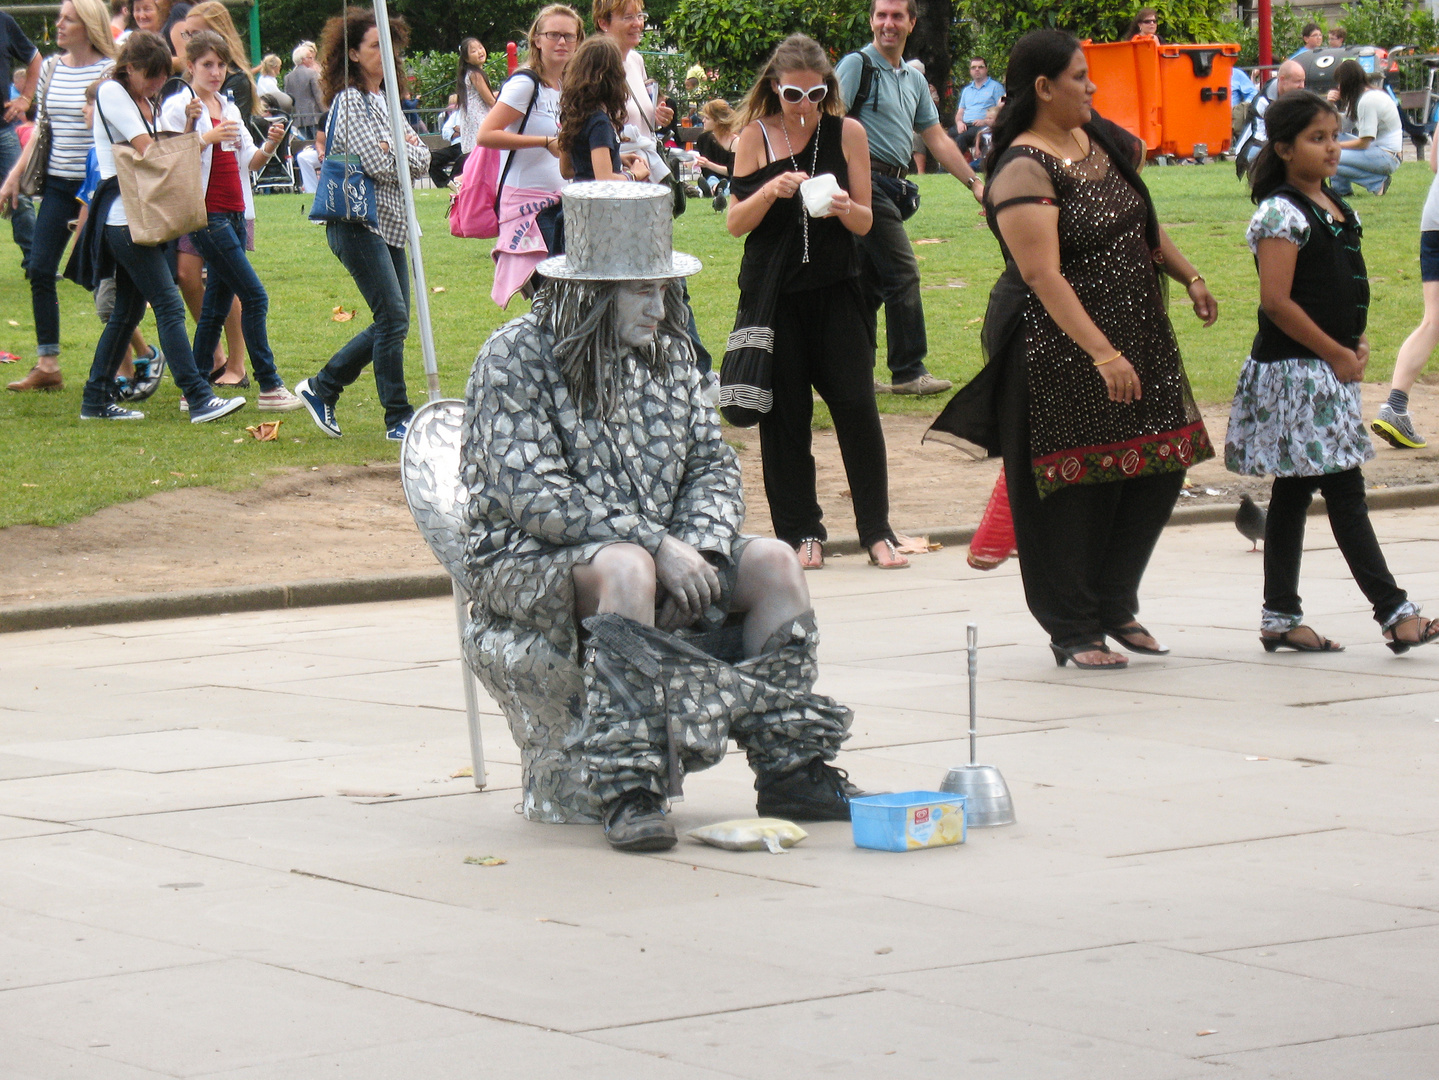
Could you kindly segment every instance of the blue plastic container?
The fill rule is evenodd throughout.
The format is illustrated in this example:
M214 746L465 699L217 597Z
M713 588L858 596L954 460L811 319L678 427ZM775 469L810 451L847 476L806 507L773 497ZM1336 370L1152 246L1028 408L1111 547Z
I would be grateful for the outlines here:
M850 803L853 839L856 846L887 851L904 851L963 843L966 837L965 796L932 791L911 791L854 798Z

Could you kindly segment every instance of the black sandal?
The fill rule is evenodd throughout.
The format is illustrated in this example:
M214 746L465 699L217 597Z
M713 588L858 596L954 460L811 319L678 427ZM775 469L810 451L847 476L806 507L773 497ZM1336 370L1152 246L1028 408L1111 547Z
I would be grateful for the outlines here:
M1439 638L1439 619L1425 619L1418 615L1412 615L1401 619L1388 630L1384 631L1387 647L1397 655L1402 654L1412 648L1428 644ZM1412 641L1400 639L1397 634L1398 627L1412 620L1417 620L1424 624L1418 638Z
M1271 654L1281 647L1300 652L1343 652L1345 647L1324 637L1307 625L1302 625L1272 636L1267 636L1261 631L1260 640L1266 652ZM1313 638L1315 643L1295 639L1293 635L1301 631L1307 631Z
M1144 636L1153 639L1153 635L1142 625L1136 622L1123 627L1111 627L1105 628L1105 633L1114 639L1128 651L1139 654L1154 655L1166 655L1171 651L1166 647L1159 645L1155 648L1150 648L1139 645L1129 639L1133 636Z
M1121 663L1099 663L1085 662L1078 659L1078 654L1091 652L1112 653L1104 642L1087 642L1072 646L1061 646L1051 641L1050 647L1058 667L1064 667L1071 660L1078 669L1125 669L1128 664L1127 658L1121 657Z

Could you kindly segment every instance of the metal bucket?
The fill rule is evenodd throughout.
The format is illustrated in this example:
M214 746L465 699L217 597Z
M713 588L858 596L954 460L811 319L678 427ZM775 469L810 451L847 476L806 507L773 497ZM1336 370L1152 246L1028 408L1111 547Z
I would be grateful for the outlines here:
M997 767L989 765L970 764L952 767L939 787L940 792L965 795L965 820L968 827L1002 826L1014 823L1015 817L1012 799L1006 783Z

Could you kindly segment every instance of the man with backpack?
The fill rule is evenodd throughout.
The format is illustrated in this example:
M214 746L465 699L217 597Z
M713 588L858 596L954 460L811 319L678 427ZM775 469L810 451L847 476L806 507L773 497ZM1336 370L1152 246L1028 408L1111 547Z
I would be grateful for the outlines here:
M917 20L916 0L871 0L872 43L844 57L835 70L846 108L866 128L871 154L873 227L859 240L865 290L873 312L883 303L887 321L887 359L893 386L876 383L876 391L923 396L949 390L953 383L930 374L925 365L927 343L918 266L903 224L918 208L918 187L906 179L912 163L912 135L917 132L933 157L982 201L983 183L941 126L924 77L903 62L904 49Z
M1236 149L1235 156L1236 171L1242 179L1249 166L1267 140L1267 134L1263 117L1271 103L1287 92L1305 89L1306 79L1305 68L1293 59L1282 62L1276 74L1248 104L1245 123L1235 142Z

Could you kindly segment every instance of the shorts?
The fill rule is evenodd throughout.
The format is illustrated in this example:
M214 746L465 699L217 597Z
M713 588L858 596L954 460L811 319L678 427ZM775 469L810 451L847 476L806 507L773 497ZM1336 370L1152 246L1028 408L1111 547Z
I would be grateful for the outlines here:
M1439 230L1426 230L1421 232L1420 255L1421 282L1434 282L1439 281Z
M246 218L245 225L244 250L249 252L254 250L255 223L253 218ZM188 233L179 237L177 244L177 251L199 257L201 257L191 241Z
M94 291L94 301L97 315L102 323L107 323L113 310L117 286L113 275L100 281Z

